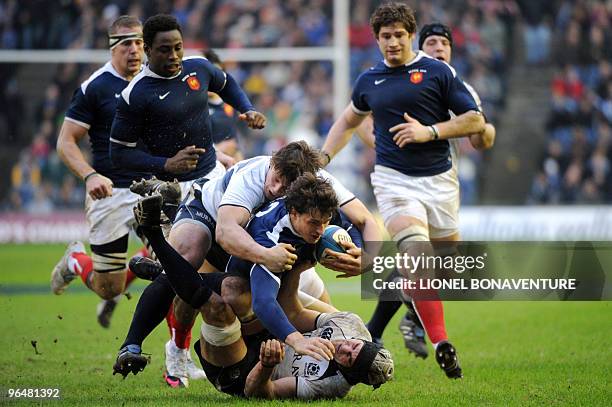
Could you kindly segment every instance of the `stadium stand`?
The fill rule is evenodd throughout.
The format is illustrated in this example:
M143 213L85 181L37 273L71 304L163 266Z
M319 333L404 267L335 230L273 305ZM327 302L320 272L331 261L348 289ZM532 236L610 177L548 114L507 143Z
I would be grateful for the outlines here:
M534 204L599 204L612 202L612 171L610 167L612 158L611 138L612 110L612 25L612 10L602 2L579 1L562 1L554 23L555 52L552 56L556 71L550 85L551 100L550 111L546 123L547 140L545 148L541 155L539 168L534 178L527 202Z
M553 94L548 126L532 136L533 140L548 140L531 188L517 199L534 203L610 202L610 153L609 142L611 111L610 12L601 1L558 1L551 7L540 7L539 2L507 0L437 0L428 2L408 1L416 10L419 23L439 21L451 26L455 40L453 64L463 78L479 91L488 119L500 127L498 135L511 126L504 120L514 89L509 79L521 67L558 65L558 72L550 85ZM36 1L4 1L0 6L0 43L3 49L105 49L105 28L116 16L126 13L138 15L142 19L159 12L173 13L184 26L185 46L193 49L292 46L327 46L332 44L332 2L323 0L259 1L243 2L224 0L49 2L48 7L35 7ZM0 64L3 108L0 112L0 133L6 149L0 153L2 163L0 170L12 174L0 183L0 190L6 198L0 205L5 210L38 211L79 206L82 185L59 163L54 148L58 130L73 89L98 66L91 64L40 65L36 64ZM331 62L228 63L227 69L242 85L258 108L268 116L270 125L262 132L245 132L242 143L247 156L270 152L295 139L305 139L314 144L320 143L333 121ZM352 2L350 30L351 83L361 71L381 57L370 32L368 17L378 1ZM483 203L483 189L492 190L488 180L492 154L475 152L465 141L461 145L460 173L463 205ZM363 150L363 160L356 160L352 170L365 180L372 166L373 154Z

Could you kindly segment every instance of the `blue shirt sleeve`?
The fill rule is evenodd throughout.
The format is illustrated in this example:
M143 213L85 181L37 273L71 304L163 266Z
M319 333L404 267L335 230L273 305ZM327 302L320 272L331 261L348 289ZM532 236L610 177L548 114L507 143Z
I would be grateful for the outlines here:
M80 86L74 93L72 98L71 103L65 115L65 117L69 118L75 121L77 121L86 125L92 125L94 118L94 113L95 109L92 108L91 95L91 91L89 95L84 94Z
M294 326L290 323L286 315L280 306L276 298L280 287L280 278L264 268L260 265L254 265L251 271L251 277L250 281L252 300L252 307L254 312L267 330L282 341L290 334L297 331Z
M463 82L454 72L449 66L443 82L442 80L443 85L442 94L446 96L446 101L449 109L457 115L462 114L471 110L480 111L476 101Z
M363 112L370 112L371 109L366 100L364 87L365 83L363 79L363 73L357 80L354 87L352 94L351 100L355 108Z
M225 86L218 92L217 92L222 99L233 107L238 111L244 113L251 110L255 110L252 104L248 98L246 94L231 75L227 74Z

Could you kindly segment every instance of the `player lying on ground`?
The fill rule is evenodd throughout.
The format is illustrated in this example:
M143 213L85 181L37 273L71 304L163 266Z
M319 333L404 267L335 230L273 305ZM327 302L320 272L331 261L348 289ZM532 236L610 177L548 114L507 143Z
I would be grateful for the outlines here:
M284 199L273 202L253 219L262 219L250 232L257 235L256 231L268 227L270 233L276 232L282 241L291 242L299 247L296 270L285 272L283 289L291 293L292 305L287 307L292 320L301 329L318 328L313 332L303 336L295 328L284 338L293 345L286 351L292 354L273 371L270 365L280 361L276 351L268 357L266 349L278 349L277 341L267 342L261 347L262 336L241 339L240 324L233 311L223 300L228 289L236 289L235 283L229 286L225 283L242 277L232 277L232 261L228 266L229 273L213 273L201 276L167 244L158 226L161 196L147 197L138 204L137 219L159 255L159 259L167 269L168 278L179 295L200 310L205 321L202 331L202 340L196 348L209 379L220 390L231 394L270 397L293 397L308 398L345 396L352 385L360 382L378 386L390 378L393 371L393 364L389 353L369 341L369 334L358 317L346 314L320 314L303 308L296 295L300 271L312 266L314 245L323 232L325 224L329 222L330 214L313 209L313 202L323 207L334 206L334 202L321 198L325 196L336 198L329 183L312 175L303 175L288 190L289 210ZM293 206L302 199L305 190L311 195L306 212L301 213ZM250 286L260 288L259 277L265 270L258 265L259 272L255 274ZM248 291L241 293L240 301L249 306ZM256 360L262 348L264 366ZM279 327L266 318L267 323L276 331ZM211 287L223 294L223 298L212 291ZM294 353L311 356L294 357ZM288 319L281 309L281 318ZM279 302L284 294L279 293ZM348 335L357 339L347 339ZM246 265L236 263L237 267Z

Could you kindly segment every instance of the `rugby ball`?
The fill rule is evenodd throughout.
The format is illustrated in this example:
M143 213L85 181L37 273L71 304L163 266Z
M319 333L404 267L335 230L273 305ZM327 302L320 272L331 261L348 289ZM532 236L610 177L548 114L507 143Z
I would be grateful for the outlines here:
M344 241L353 242L350 236L346 230L339 226L333 225L329 225L325 230L316 245L316 258L318 262L324 259L324 255L323 253L326 248L328 248L332 251L343 253L345 252L344 248L338 242Z

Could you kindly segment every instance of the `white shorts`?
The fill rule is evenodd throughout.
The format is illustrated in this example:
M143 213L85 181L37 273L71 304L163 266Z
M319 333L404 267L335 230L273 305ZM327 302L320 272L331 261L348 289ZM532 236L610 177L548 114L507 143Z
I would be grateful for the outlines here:
M210 179L218 177L224 175L226 171L225 167L217 160L214 168L210 172L205 175L206 178ZM181 188L181 199L183 199L189 194L191 186L195 180L189 180L187 181L183 181L179 183Z
M89 240L90 244L99 245L112 242L129 233L131 229L135 229L136 225L133 213L133 208L141 197L133 193L127 188L113 188L113 196L94 201L89 195L86 196L85 205L86 218L89 226ZM207 177L216 177L225 174L225 167L217 160L215 168L208 173ZM180 182L182 197L187 195L193 182L193 180Z
M458 232L458 215L460 200L459 184L455 171L451 170L434 176L416 177L409 176L384 166L376 165L374 171L371 175L371 181L379 210L387 227L391 219L397 216L408 216L417 218L429 227L430 238L445 238Z
M324 284L322 280L316 271L314 267L301 273L300 278L298 290L303 292L317 299L321 297L325 290Z
M136 225L133 213L133 207L141 197L133 193L127 188L113 188L113 195L99 200L94 200L88 195L86 196L85 205L86 218L89 226L89 240L90 244L99 245L112 242L122 237L130 232Z

